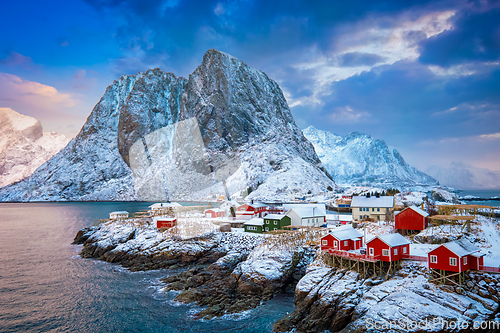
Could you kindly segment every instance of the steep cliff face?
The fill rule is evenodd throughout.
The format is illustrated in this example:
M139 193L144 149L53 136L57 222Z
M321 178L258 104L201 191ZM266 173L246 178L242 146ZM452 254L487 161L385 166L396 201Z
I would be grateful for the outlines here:
M279 86L265 74L248 66L238 59L216 50L208 50L201 64L187 79L155 69L132 76L123 76L108 87L77 136L62 152L52 159L28 179L15 185L0 190L0 201L59 200L206 200L219 194L245 197L251 191L250 197L257 199L287 199L309 191L316 192L335 185L322 165L313 148L296 125Z
M49 159L65 146L68 142L65 136L52 132L43 132L42 126L36 119L20 114L9 108L0 108L0 187L16 182L30 175L41 165Z
M422 184L427 185L434 185L438 182L430 176L408 165L396 149L390 149L384 141L372 139L368 134L354 132L344 137L336 135L327 131L322 131L310 126L304 130L304 134L312 143L319 157L331 175L337 183L356 184L385 184L393 186Z

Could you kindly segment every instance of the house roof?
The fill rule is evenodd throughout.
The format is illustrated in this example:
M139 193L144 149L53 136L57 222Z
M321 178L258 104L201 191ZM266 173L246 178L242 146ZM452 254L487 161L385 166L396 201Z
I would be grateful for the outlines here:
M244 223L244 225L255 226L263 226L264 224L264 219L262 218L253 218Z
M458 256L461 257L480 251L480 249L478 248L467 240L466 240L462 238L462 239L446 243L442 245Z
M361 233L355 229L351 227L350 228L346 228L341 230L337 230L331 231L331 233L330 234L339 240L356 239L364 236Z
M310 208L314 207L318 209L324 214L326 214L326 205L324 204L316 203L318 204L313 204L307 203L309 204L283 204L283 209L286 211L297 208Z
M410 206L406 208L403 211L407 209L411 209L424 217L430 216L429 215L429 214L421 209L415 206Z
M280 220L284 217L286 216L283 214L269 214L265 216L264 219L279 220Z
M296 213L301 219L305 218L320 217L324 217L327 215L326 214L315 207L311 207L307 208L293 208L288 211L285 215L288 215L292 211Z
M354 196L351 203L351 207L393 207L394 205L394 197L392 196L384 196L376 197L372 196L368 198L369 197L361 196Z
M156 217L155 216L154 221L159 221L157 220L164 221L173 221L177 219L174 217L166 217L158 216L160 217Z
M111 214L129 214L129 212L127 211L115 211L113 212L109 213Z
M218 208L212 208L205 210L205 212L209 211L218 212L225 212L225 210Z
M410 241L398 233L393 233L395 234L389 234L379 235L367 242L369 243L375 239L376 238L380 239L383 242L391 247L406 245L411 243Z

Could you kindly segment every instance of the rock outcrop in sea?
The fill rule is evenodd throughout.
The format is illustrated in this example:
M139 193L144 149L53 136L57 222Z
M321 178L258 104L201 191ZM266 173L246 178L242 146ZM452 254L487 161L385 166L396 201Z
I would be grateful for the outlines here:
M287 200L310 191L314 193L335 185L316 154L312 146L295 123L280 87L264 73L225 53L215 50L205 52L201 65L186 79L156 68L130 76L123 76L108 87L76 137L57 155L40 168L29 178L0 190L0 201L135 200L155 201L166 200L212 200L220 194L264 200L268 199Z
M425 262L405 261L397 272L380 276L367 269L367 274L344 268L330 266L325 256L313 245L308 245L318 234L300 233L277 235L254 235L246 233L227 233L214 231L188 239L181 239L174 233L160 232L143 219L109 222L81 230L75 238L75 243L83 244L81 256L87 258L95 258L122 265L132 270L143 270L163 268L181 270L178 274L170 276L162 280L165 285L164 292L177 291L176 301L187 303L194 303L202 307L195 317L208 319L253 309L277 294L295 289L295 310L274 324L274 332L387 332L390 325L393 332L470 332L465 327L472 327L483 322L500 325L499 279L496 275L480 272L469 272L461 288L446 285L440 286L428 281ZM411 329L416 325L426 325L425 329ZM459 329L455 329L457 323L461 325Z

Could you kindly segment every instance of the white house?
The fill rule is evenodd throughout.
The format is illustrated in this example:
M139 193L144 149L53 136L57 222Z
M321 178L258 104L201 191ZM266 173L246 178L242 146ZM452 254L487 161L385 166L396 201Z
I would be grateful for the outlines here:
M125 211L115 211L108 214L110 215L110 219L119 219L128 218L129 216L129 212Z
M303 207L299 208L295 208L289 209L285 215L291 218L291 226L320 226L326 224L326 214L316 207Z
M285 212L291 209L298 208L315 208L321 212L325 214L326 214L326 205L317 203L316 204L306 203L299 203L295 204L283 204L283 209Z

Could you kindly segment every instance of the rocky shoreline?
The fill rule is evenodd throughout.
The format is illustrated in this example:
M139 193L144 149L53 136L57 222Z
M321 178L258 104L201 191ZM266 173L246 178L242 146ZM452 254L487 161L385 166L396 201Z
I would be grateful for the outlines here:
M203 308L196 314L197 318L209 319L253 309L283 292L295 291L295 310L274 324L274 332L327 332L383 332L387 329L373 326L377 323L397 323L405 320L410 323L418 323L425 320L432 322L439 320L464 322L471 326L478 321L500 321L499 306L500 275L472 272L460 295L451 286L438 286L428 282L425 265L411 261L404 262L399 272L387 280L381 277L365 277L353 271L328 266L316 246L303 245L311 241L293 239L286 235L263 236L240 233L211 232L199 237L184 239L161 232L140 221L123 223L113 222L79 230L73 244L82 244L81 257L93 258L121 265L133 271L156 269L185 269L179 273L162 279L165 291L178 291L175 301L186 303L195 303ZM438 325L421 331L449 332L456 331ZM394 332L407 332L406 327L392 327ZM485 332L494 332L494 330L481 330ZM459 329L461 333L469 329Z

